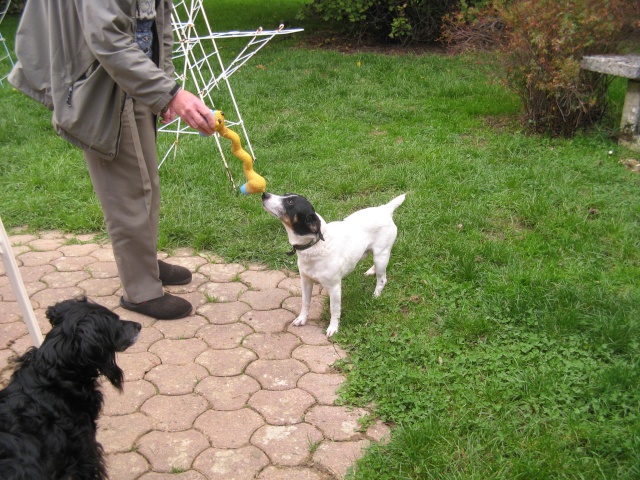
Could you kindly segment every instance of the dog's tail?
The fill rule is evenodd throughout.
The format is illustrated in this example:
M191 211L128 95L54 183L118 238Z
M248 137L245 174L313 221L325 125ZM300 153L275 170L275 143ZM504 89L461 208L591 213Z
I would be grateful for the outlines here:
M383 206L390 209L392 213L405 201L406 195L407 194L402 194L389 202L385 205Z

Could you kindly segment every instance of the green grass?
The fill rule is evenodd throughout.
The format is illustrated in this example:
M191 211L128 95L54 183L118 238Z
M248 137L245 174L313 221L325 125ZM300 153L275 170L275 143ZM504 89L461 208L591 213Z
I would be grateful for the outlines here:
M618 162L639 155L618 147L606 132L617 124L625 83L617 80L610 91L615 110L603 127L570 140L531 137L518 129L519 102L490 79L497 67L489 56L392 56L304 49L297 38L276 38L231 79L258 160L256 166L273 193L296 192L307 196L327 220L339 219L361 207L384 203L399 193L408 192L407 201L395 212L399 233L388 271L389 283L379 300L371 298L375 280L362 276L369 265L365 261L343 284L343 316L337 340L349 353L349 359L339 367L349 375L340 400L351 405L376 404L376 413L396 426L390 444L374 446L357 466L353 479L454 479L640 478L640 177ZM231 190L213 140L192 136L181 143L179 153L161 168L163 195L160 248L187 246L213 251L231 261L260 261L274 268L295 268L281 224L262 210L258 196L241 196ZM0 214L7 227L26 225L35 230L53 228L72 232L103 231L103 221L80 152L54 136L48 111L6 86L0 93ZM262 17L294 27L297 2L253 2L217 2L221 29L253 29ZM227 154L236 181L243 179L239 160ZM228 104L222 93L215 106L224 110ZM167 148L172 138L160 137L160 151Z

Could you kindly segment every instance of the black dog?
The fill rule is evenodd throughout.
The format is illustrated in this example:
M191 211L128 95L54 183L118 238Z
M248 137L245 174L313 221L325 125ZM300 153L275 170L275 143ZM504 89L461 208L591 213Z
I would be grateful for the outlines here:
M107 478L102 447L96 440L96 422L102 407L103 395L99 389L98 378L103 374L117 389L122 390L123 373L116 363L116 352L123 351L135 342L141 329L140 323L121 320L117 315L105 307L80 298L61 302L47 309L46 315L53 327L39 348L32 347L17 360L18 365L7 387L0 391L0 477L4 480L99 480Z

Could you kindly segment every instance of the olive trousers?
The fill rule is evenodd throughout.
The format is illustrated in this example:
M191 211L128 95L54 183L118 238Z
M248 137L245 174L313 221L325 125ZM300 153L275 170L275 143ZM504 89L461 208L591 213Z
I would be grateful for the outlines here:
M103 160L85 150L84 155L93 186L101 205L126 301L138 303L162 296L163 290L159 275L157 252L160 194L156 140L156 119L151 110L127 96L123 112L121 138L117 156L110 160Z

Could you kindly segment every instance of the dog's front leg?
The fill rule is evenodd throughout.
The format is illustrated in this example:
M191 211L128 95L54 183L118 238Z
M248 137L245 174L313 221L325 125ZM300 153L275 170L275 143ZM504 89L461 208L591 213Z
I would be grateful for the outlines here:
M340 317L341 315L341 283L340 283L329 288L330 303L330 307L331 317L329 326L326 333L329 338L338 331Z
M314 282L308 277L301 274L301 283L302 303L301 310L299 315L293 322L293 326L301 326L305 325L307 320L310 307L311 300L313 287Z

